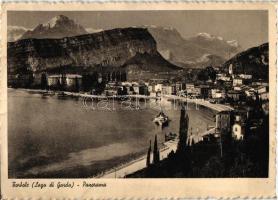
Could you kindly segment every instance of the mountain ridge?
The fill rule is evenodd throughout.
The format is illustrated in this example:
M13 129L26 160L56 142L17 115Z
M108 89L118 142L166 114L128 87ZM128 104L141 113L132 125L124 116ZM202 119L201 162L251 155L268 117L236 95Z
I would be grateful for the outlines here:
M244 51L237 54L223 64L222 69L224 72L228 72L229 66L232 65L234 73L252 74L250 75L252 75L254 79L261 79L268 80L269 72L269 65L268 61L269 53L269 43L265 43L258 46L250 48Z
M155 73L159 71L167 72L180 69L180 68L170 63L161 56L157 50L156 46L156 42L147 29L139 28L118 28L101 32L57 39L25 39L8 43L8 70L11 80L16 78L18 75L39 75L45 71L63 66L76 66L88 70L121 70L124 65L134 66L141 71L146 71L139 68L148 66L150 72ZM141 63L134 59L137 62L129 63L127 61L139 56L139 54L144 62ZM160 66L159 70L156 69Z
M212 64L219 65L223 64L230 56L239 52L241 48L236 41L227 41L222 38L218 36L213 36L206 33L196 34L196 36L188 38L183 38L177 30L173 28L153 27L149 27L148 29L155 39L157 41L158 51L162 53L167 51L170 56L169 61L176 64L181 63L185 64L185 66L189 66L195 68L200 68L205 67ZM198 62L201 58L209 54L211 57L207 61L202 63ZM235 43L237 44L235 47Z
M202 68L211 65L222 65L230 56L239 52L240 46L237 41L233 40L226 41L226 40L219 36L214 36L208 33L199 33L194 36L189 38L185 38L179 33L177 29L170 27L164 27L149 25L151 26L144 25L140 26L134 26L134 28L147 28L157 42L157 48L161 55L170 62L185 68ZM83 27L67 17L62 15L58 15L42 25L41 23L32 30L27 30L20 39L36 38L40 39L49 38L61 38L74 36L93 33L96 32L102 32L102 29L84 28Z
M89 34L88 33L80 24L78 24L71 19L63 15L59 15L46 22L47 23L37 25L33 30L29 30L23 34L21 38L19 39L27 39L34 38L38 39L55 38L68 37L85 34Z

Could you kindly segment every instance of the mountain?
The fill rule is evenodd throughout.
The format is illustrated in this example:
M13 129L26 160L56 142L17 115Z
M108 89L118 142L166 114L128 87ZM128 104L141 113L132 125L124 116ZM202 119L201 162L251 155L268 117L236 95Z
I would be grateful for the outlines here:
M241 48L236 40L227 41L220 37L214 36L207 33L200 33L193 37L189 38L183 38L175 28L171 28L154 26L144 26L140 28L147 28L156 41L158 50L161 55L170 62L185 68L202 68L211 65L221 65L229 58L239 52L240 52ZM67 17L62 15L60 15L53 18L48 22L44 24L40 24L32 30L27 30L20 39L37 38L35 39L50 38L61 38L75 36L84 34L100 32L104 30L100 29L90 28L84 28ZM10 40L11 41L15 41L18 37Z
M26 75L26 76L31 74L40 76L44 72L53 69L58 69L62 66L68 66L81 72L85 70L119 70L124 68L129 69L134 67L140 71L145 71L153 73L163 72L167 73L171 71L179 70L180 68L170 63L161 56L157 50L156 43L154 39L147 29L139 28L124 28L122 29L114 29L96 33L58 39L26 39L8 43L8 74L12 82L19 75ZM132 69L130 72L132 75Z
M22 37L23 34L29 30L30 29L24 28L26 27L16 26L8 26L7 31L7 38L8 42L13 42L17 40Z
M183 38L177 30L173 28L158 27L154 26L149 26L148 29L155 39L157 43L157 47L159 52L168 60L173 63L186 67L205 67L209 65L220 65L224 63L230 56L240 52L241 47L238 45L237 41L226 41L221 37L213 36L207 33L200 33L193 37L189 38Z
M82 26L74 22L74 21L63 15L59 15L51 19L51 20L44 24L40 24L33 29L34 30L29 30L22 35L23 36L19 39L37 38L35 39L50 38L59 38L75 36L89 33L82 27Z
M232 65L234 73L237 74L241 73L252 74L254 79L261 79L268 80L269 70L269 62L268 64L269 56L269 43L265 43L261 45L256 47L251 48L236 55L226 62L223 65L222 69L226 72L228 72L229 66Z

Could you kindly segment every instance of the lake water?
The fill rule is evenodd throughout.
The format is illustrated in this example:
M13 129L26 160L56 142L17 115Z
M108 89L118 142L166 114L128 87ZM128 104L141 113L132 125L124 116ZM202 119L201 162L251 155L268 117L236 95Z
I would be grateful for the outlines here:
M158 141L160 145L164 142L165 133L173 132L178 133L179 126L180 110L178 106L176 107L170 102L164 102L162 107L164 111L171 119L169 126L163 129L152 122L154 116L158 114L158 110L152 107L157 104L153 101L147 102L145 107L138 110L132 110L122 109L122 104L118 101L113 102L114 111L98 109L93 110L89 103L85 107L83 99L60 99L55 96L43 98L41 94L32 93L21 90L8 89L8 140L9 178L48 178L53 177L76 178L89 177L104 170L108 169L135 158L139 155L146 154L149 144L149 140L153 141L156 134L158 137ZM213 118L213 112L205 108L195 109L195 106L191 105L188 110L189 118L189 126L193 133L196 134L206 130L208 125L214 125Z

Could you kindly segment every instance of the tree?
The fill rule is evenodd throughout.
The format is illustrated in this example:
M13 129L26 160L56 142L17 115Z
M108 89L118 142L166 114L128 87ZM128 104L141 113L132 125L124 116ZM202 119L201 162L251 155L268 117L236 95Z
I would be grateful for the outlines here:
M179 140L177 149L177 153L182 154L184 154L186 150L187 135L188 129L188 125L189 119L185 109L185 105L182 105L180 119L180 123L179 136Z
M79 92L80 89L78 77L75 77L75 91L78 92Z
M148 168L150 166L150 162L151 148L151 141L150 139L150 144L147 155L147 159L146 164Z
M46 89L48 84L47 85L47 80L46 75L44 72L41 76L41 89L44 90Z
M209 67L205 67L207 68L205 69L207 73L209 78L213 81L215 81L216 77L216 72L212 66L207 66Z
M159 152L157 141L157 135L155 135L154 147L153 152L153 164L155 164L159 163L160 158L158 157L160 157Z

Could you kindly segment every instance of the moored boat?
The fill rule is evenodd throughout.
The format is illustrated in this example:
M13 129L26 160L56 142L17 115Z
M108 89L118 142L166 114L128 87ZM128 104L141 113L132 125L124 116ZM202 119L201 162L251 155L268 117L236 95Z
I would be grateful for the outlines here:
M167 116L161 111L153 120L153 122L160 126L164 126L168 124L169 120L168 116Z

